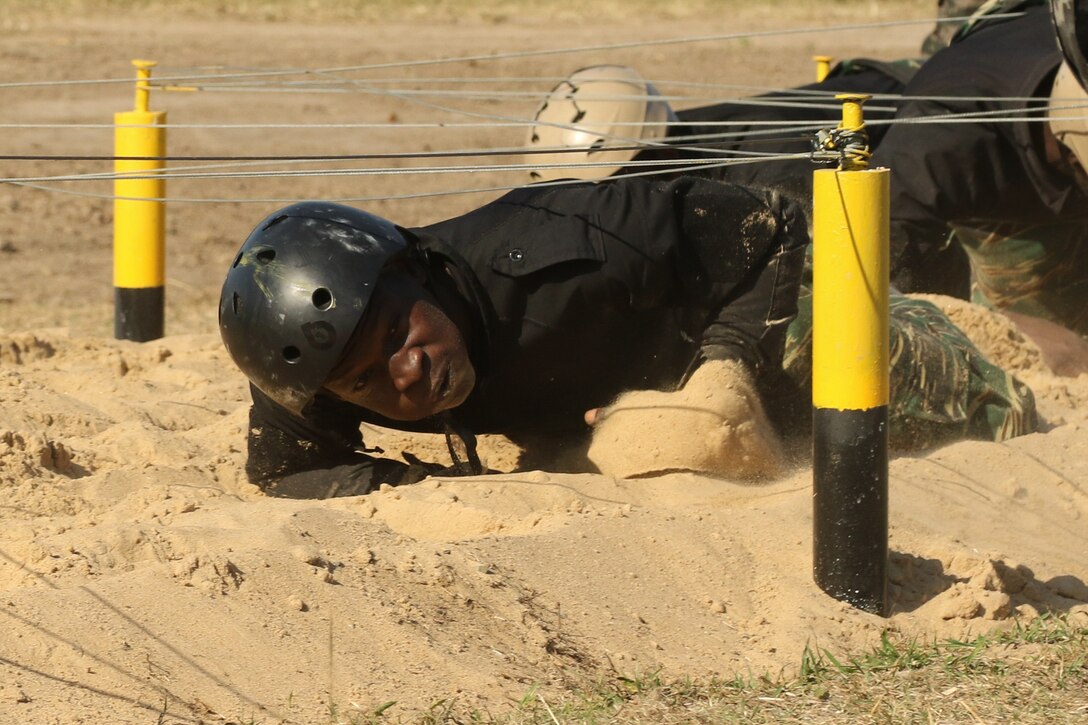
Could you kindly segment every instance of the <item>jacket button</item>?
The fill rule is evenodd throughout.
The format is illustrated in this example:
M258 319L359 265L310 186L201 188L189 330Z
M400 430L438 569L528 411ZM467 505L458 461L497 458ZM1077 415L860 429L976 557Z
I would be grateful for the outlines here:
M509 259L514 262L521 262L525 256L523 252L520 248L516 248L511 250L508 254Z

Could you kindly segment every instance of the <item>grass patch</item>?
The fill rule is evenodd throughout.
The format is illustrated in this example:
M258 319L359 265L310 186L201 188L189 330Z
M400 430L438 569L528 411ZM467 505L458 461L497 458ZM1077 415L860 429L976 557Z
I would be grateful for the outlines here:
M665 678L658 672L613 676L598 681L577 692L549 693L534 688L502 715L460 708L455 701L439 701L426 711L404 719L390 709L339 721L355 725L392 723L522 725L653 723L663 725L686 723L896 723L1037 723L1050 725L1088 721L1088 627L1070 624L1066 618L1046 616L1013 629L968 640L923 641L885 632L879 647L863 654L846 657L813 647L806 648L797 672L781 677L756 676L703 681Z

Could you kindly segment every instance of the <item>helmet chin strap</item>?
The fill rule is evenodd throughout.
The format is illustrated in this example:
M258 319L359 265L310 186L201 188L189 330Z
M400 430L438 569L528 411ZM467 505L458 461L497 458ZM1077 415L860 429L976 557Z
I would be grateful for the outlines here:
M458 475L481 475L486 472L477 453L477 441L475 435L466 428L455 421L450 411L444 411L437 416L443 427L448 450L452 461L452 467Z

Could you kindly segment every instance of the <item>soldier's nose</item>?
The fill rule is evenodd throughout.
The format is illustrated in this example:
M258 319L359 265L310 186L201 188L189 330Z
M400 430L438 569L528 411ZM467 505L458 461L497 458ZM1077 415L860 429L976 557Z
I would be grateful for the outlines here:
M425 374L425 356L423 350L418 347L403 347L391 357L389 366L391 381L398 392L404 393L421 380Z

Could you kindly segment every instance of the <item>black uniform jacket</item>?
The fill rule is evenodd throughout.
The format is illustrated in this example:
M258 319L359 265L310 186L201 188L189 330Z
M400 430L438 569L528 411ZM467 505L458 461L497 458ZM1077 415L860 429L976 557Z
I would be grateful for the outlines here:
M961 252L948 244L951 224L987 229L1006 222L1024 226L1052 221L1086 203L1072 176L1046 161L1043 139L1044 124L1039 121L1009 122L1011 116L1040 119L1061 57L1046 4L1028 9L1021 18L988 20L934 56L922 67L907 86L894 124L872 156L871 165L889 167L891 175L892 257L893 280L902 291L930 291L963 296L967 277ZM979 114L974 120L943 123L901 123L912 118L964 114ZM960 262L951 264L947 253L959 254Z
M883 62L866 59L856 59L837 64L823 81L782 92L766 94L748 99L679 110L676 115L681 123L670 128L670 141L684 147L683 155L693 157L742 158L739 154L721 155L723 150L747 155L778 155L801 154L802 158L767 160L708 167L694 173L730 182L782 191L807 205L811 200L813 171L822 166L834 166L837 162L817 163L808 158L817 130L835 128L842 119L842 102L834 99L835 94L848 93L884 96L872 100L866 105L865 116L868 120L892 118L895 111L895 96L901 93L917 66L913 61ZM886 126L869 127L869 145L873 148L880 142ZM699 147L717 150L717 153L699 151Z
M692 176L670 180L628 179L604 183L518 189L470 213L431 226L407 231L443 269L476 314L468 339L478 382L466 401L450 413L453 429L511 436L585 434L584 411L607 404L623 390L673 388L700 358L732 358L744 361L759 375L780 369L785 329L794 315L804 247L807 242L806 223L796 205L778 196ZM413 473L405 463L366 455L360 431L363 421L398 429L442 431L433 419L407 425L319 394L302 419L295 417L253 388L247 472L251 480L278 495L319 496L366 492L382 482L400 482Z

